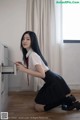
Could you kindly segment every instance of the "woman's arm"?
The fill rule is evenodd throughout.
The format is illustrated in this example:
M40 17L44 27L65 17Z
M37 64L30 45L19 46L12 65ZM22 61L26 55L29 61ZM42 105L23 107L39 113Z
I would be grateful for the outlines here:
M30 70L32 69L27 69L25 66L19 63L16 63L16 65L18 69L19 70L26 73L36 77L44 78L45 76L45 72L42 66L38 64L36 66L35 64L36 71Z

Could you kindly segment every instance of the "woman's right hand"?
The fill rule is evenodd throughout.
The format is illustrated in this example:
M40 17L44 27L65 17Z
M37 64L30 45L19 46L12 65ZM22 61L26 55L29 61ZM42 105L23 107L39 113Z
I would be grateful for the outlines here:
M22 62L18 61L14 63L16 64L19 63L17 64L22 64Z
M17 69L18 70L24 72L25 72L26 68L27 69L22 63L23 62L18 61L16 62L15 62Z
M18 72L18 66L19 64L22 65L22 62L18 61L16 62L15 62L17 69Z

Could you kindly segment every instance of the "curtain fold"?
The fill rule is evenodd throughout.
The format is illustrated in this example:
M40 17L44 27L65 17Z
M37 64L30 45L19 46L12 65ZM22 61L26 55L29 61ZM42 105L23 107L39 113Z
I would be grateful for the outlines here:
M30 30L35 32L37 34L38 40L40 47L42 53L45 59L47 60L49 68L56 72L62 72L60 71L61 63L61 59L60 55L61 57L60 46L60 42L57 42L62 40L60 39L62 39L60 35L61 35L61 15L60 17L61 11L61 5L57 5L56 2L56 0L26 0L26 30ZM37 80L35 77L34 84L34 90L36 91L41 88L44 83L43 81L37 78Z

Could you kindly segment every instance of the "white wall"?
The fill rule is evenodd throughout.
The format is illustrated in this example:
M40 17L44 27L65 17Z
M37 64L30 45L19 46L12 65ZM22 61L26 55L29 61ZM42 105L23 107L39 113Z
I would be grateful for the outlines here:
M65 43L64 45L63 43L62 50L62 75L65 80L71 88L72 89L80 89L80 43Z
M10 53L9 51L9 56L12 61L22 60L22 55L20 49L20 40L22 35L25 30L26 26L26 0L0 0L0 42L2 42L2 43L7 45L9 49ZM18 90L22 88L21 83L23 86L24 82L22 82L22 78L20 73L19 72L17 76L11 75L10 74L9 86L9 90L14 90L16 87Z
M7 45L9 49L9 56L11 60L15 62L17 60L22 60L22 55L20 49L20 41L22 33L25 31L26 25L26 0L0 0L0 42ZM70 86L72 85L75 89L75 85L80 89L80 58L79 54L80 48L80 44L64 44L62 48L62 75L66 81ZM11 75L10 74L9 86L9 90L20 90L25 89L29 90L31 88L27 86L25 81L26 79L22 73L18 73L17 76Z

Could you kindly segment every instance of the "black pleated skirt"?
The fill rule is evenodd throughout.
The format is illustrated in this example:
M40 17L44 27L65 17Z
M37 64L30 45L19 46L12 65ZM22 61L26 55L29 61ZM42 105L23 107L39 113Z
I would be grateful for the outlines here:
M39 90L35 99L35 101L37 104L41 104L45 105L50 104L55 104L60 103L60 102L65 96L71 92L70 88L68 86L63 78L59 75L55 73L50 70L49 70L45 73L46 75L44 79L42 79L46 82L45 83L41 89Z

